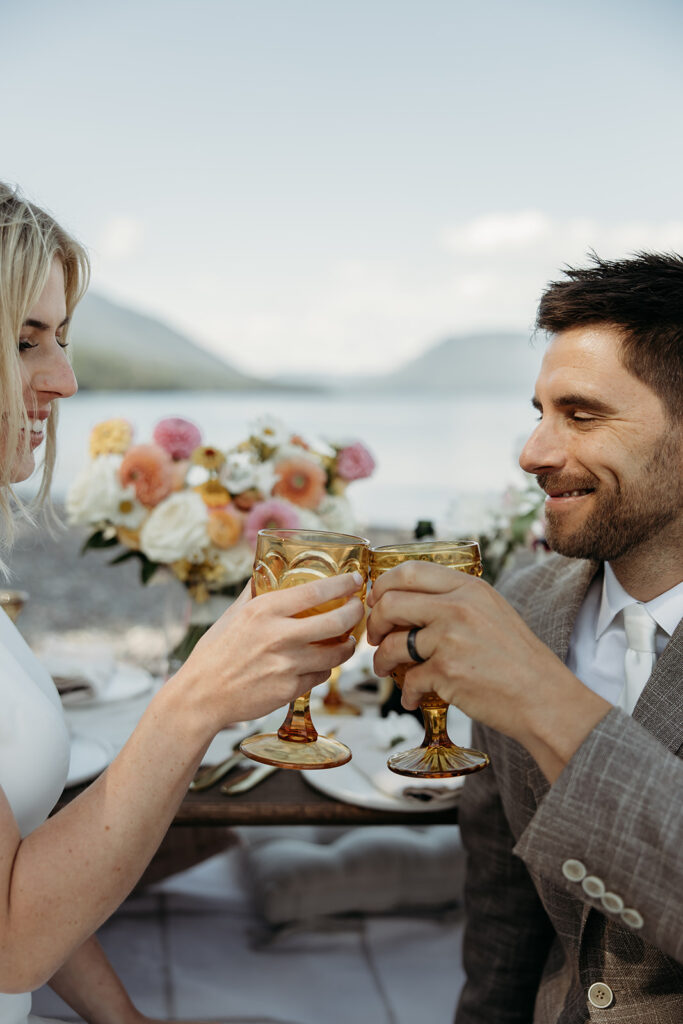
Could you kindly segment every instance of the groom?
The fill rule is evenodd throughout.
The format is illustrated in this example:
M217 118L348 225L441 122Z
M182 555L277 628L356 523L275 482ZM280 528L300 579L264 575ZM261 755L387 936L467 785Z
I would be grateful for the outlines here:
M680 1023L683 1019L683 490L683 257L645 253L618 263L598 260L550 285L541 300L537 325L551 334L532 400L540 419L519 460L546 493L546 535L554 555L507 578L498 593L480 581L427 562L410 563L383 575L373 588L367 637L377 646L375 669L382 676L407 659L407 629L418 627L412 648L419 661L407 674L402 703L411 708L431 688L474 718L473 745L490 753L491 767L467 779L458 816L468 854L467 921L464 956L467 979L457 1012L456 1024L584 1024L589 1021Z

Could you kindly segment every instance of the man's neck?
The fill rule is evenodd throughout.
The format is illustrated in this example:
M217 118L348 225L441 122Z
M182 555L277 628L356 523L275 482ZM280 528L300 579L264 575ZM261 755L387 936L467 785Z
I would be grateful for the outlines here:
M621 586L635 599L644 603L653 599L666 592L683 581L683 537L673 538L674 544L669 538L666 544L660 534L618 559L611 560L610 564Z

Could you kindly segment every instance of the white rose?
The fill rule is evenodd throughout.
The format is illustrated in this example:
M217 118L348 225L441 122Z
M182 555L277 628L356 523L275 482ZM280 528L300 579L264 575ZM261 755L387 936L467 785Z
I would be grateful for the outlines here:
M229 452L220 473L220 479L224 486L233 494L239 494L245 491L253 489L257 490L264 495L269 495L276 480L272 461L261 462L254 454L247 452Z
M208 518L207 508L199 495L193 491L182 491L172 495L158 504L150 513L140 532L140 547L144 554L154 562L170 563L183 559L200 562L202 553L209 543L206 526Z
M225 578L220 581L220 585L231 585L247 579L251 576L254 559L254 551L246 541L242 541L230 548L218 551L218 560L226 572Z
M119 477L119 469L123 456L116 454L104 454L92 460L75 479L68 492L66 499L66 508L68 519L71 524L93 524L105 521L116 524L123 524L125 515L130 517L131 510L139 507L133 486L122 487ZM138 526L137 521L134 525L126 518L125 525ZM143 509L140 521L144 515Z
M276 464L282 461L294 459L301 460L307 460L312 463L319 466L323 465L323 460L319 453L309 450L297 445L287 443L278 447L272 459Z
M351 506L347 498L343 496L326 495L316 511L322 522L324 529L334 532L349 533L353 534L356 529L356 523Z

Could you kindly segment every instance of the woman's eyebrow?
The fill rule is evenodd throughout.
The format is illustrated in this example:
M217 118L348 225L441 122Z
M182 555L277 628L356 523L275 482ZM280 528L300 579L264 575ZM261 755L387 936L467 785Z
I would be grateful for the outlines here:
M23 327L31 327L40 330L48 330L50 325L41 321L31 318L29 318L23 322ZM67 317L59 324L57 329L64 327L69 323L71 317Z

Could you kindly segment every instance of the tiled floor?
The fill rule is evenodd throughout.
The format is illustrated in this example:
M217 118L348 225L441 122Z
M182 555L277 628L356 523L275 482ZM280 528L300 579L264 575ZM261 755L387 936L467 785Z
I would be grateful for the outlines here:
M357 1021L379 1024L449 1024L462 982L460 959L462 920L459 908L437 907L429 912L323 918L272 928L259 916L244 875L248 846L241 845L128 900L101 930L100 939L139 1008L147 1014L170 1020L178 1017L245 1024L344 1024ZM34 1013L73 1021L79 1019L47 988L34 995ZM254 837L245 833L246 844ZM261 834L259 842L270 841Z

